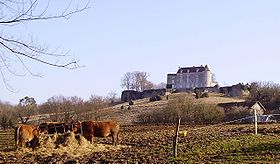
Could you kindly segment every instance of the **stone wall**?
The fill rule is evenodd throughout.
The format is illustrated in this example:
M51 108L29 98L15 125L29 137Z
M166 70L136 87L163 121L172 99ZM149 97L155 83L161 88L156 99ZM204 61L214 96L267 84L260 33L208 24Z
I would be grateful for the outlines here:
M121 99L122 101L126 102L130 100L135 100L144 98L148 98L156 95L163 96L166 94L166 89L152 89L148 90L144 90L143 92L138 92L134 90L126 90L122 92Z
M220 93L222 93L228 96L233 97L238 97L244 95L246 90L246 87L248 87L248 85L245 85L240 83L235 85L224 87L220 87Z

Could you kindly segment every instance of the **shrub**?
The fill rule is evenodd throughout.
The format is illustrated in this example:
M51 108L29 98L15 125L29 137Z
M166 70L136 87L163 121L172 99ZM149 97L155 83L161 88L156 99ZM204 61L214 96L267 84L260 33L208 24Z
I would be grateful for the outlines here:
M196 88L195 90L194 88L195 98L197 99L202 98L209 97L209 96L208 92L203 92Z
M246 117L247 116L251 115L250 110L248 108L244 107L233 107L233 108L226 110L225 115L225 121L230 121Z
M198 99L202 97L202 93L199 89L195 89L194 91L195 95L195 98Z
M142 114L138 116L138 122L143 123L174 123L177 119L177 113L176 111L171 109L165 108L165 109L153 111L151 112Z
M155 101L159 101L163 99L158 95L156 95L151 97L150 97L149 101L151 102Z
M129 100L129 105L134 105L134 102L131 100Z
M217 123L223 121L224 119L225 114L223 109L218 107L215 105L210 105L202 104L200 105L195 105L193 111L194 119L194 123L204 124L213 123Z
M201 97L204 98L205 97L209 97L209 96L208 92L204 92Z
M178 116L182 117L181 118L181 121L185 123L197 123L201 124L208 123L215 123L223 121L224 119L225 113L224 115L224 110L214 105L198 104L194 104L193 99L192 99L188 97L180 97L180 98L173 100L169 102L166 108L148 113L143 114L138 116L138 121L142 123L173 123L177 121Z
M11 128L15 127L16 123L16 120L12 120L14 119L5 115L3 115L0 120L0 126L5 130L9 128Z

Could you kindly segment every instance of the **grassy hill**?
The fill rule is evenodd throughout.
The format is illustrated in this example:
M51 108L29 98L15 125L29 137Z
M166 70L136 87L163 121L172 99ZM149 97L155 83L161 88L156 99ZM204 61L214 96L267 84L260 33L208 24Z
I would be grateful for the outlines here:
M244 99L238 98L226 97L222 94L218 94L210 93L208 98L205 98L195 99L193 94L187 93L174 93L169 95L168 96L168 101L166 96L162 96L162 100L158 101L150 102L148 98L133 101L134 105L129 106L128 102L123 103L107 108L99 110L98 111L94 113L95 118L102 120L107 119L112 119L117 121L121 123L122 124L131 124L136 120L139 115L144 113L162 109L166 107L168 102L183 96L187 96L195 102L193 103L208 104L212 104L216 105L220 103L239 102L245 101Z

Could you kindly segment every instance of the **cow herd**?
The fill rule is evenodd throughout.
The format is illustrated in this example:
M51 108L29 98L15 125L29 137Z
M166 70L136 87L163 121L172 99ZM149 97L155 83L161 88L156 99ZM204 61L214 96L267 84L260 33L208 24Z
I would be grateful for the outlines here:
M113 141L113 145L117 145L118 135L120 130L120 126L117 122L113 121L82 121L84 122L76 121L77 122L72 121L71 123L55 122L48 122L42 123L38 126L37 126L22 124L16 127L15 132L15 143L17 148L20 147L30 147L34 148L39 145L39 136L42 134L56 134L54 133L62 134L66 132L72 132L76 134L79 134L83 136L91 143L93 144L94 137L104 137L111 136Z

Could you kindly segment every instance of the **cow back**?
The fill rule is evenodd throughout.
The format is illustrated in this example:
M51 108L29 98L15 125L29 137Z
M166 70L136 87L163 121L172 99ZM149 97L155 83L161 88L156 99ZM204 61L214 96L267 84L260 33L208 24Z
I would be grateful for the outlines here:
M20 143L20 146L25 146L26 143L36 139L38 135L39 131L38 133L37 127L36 127L32 125L27 125L23 124L16 127L15 132L15 137L16 145L17 147Z

